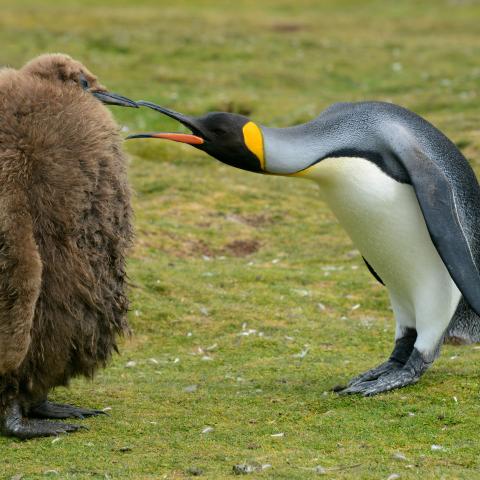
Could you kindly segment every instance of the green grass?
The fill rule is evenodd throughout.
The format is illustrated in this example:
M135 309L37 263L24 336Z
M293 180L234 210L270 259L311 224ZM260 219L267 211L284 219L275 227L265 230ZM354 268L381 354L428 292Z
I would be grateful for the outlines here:
M321 464L329 478L385 479L396 472L404 479L480 479L479 441L480 401L478 389L480 349L449 347L417 386L369 399L336 397L328 389L385 358L391 347L394 326L385 290L367 273L361 258L326 207L319 201L315 185L299 180L258 176L228 168L189 147L152 140L125 144L131 156L130 175L135 192L137 242L129 261L134 336L122 342L122 353L92 381L74 380L70 389L56 389L53 399L91 407L111 407L111 417L85 420L90 430L69 436L26 442L0 438L0 477L87 479L190 479L189 468L201 468L208 479L232 478L232 466L245 462L272 465L252 478L291 479L317 478L314 468ZM83 61L109 88L136 99L145 98L193 115L221 108L246 113L255 121L272 126L285 126L308 120L334 101L376 99L397 102L427 117L461 146L474 167L480 167L479 111L480 49L478 23L480 5L472 0L384 1L249 0L234 2L180 0L169 2L154 0L95 2L91 0L1 1L0 23L1 63L18 67L33 56L48 51L63 51ZM175 123L148 110L115 109L115 118L132 130L179 129ZM400 451L408 459L402 462L392 456ZM431 445L441 445L445 450L431 451Z

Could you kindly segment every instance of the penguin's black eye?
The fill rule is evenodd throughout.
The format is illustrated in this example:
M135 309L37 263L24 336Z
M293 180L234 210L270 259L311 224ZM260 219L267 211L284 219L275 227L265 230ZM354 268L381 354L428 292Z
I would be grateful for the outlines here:
M89 83L85 76L82 74L80 74L79 81L80 84L83 89L86 90L89 88Z

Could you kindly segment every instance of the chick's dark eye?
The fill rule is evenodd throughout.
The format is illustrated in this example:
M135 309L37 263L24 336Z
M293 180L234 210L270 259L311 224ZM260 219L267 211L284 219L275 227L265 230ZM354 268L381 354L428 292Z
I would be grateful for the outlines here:
M82 74L80 74L79 81L80 84L83 89L85 90L89 88L89 83L85 76Z

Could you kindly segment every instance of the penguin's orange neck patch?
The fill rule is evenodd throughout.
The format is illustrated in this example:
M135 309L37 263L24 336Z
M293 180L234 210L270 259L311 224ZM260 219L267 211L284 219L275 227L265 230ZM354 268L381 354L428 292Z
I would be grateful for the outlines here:
M264 150L263 137L262 133L260 129L255 123L250 121L243 126L243 133L245 144L247 147L259 160L262 170L265 171L265 165Z

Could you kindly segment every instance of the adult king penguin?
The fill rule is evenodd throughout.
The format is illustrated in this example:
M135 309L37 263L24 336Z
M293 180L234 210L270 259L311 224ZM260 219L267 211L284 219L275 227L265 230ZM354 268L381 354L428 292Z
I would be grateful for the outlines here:
M466 159L449 139L423 118L399 106L380 102L341 103L332 105L311 122L288 128L269 128L258 125L241 115L217 112L200 117L187 116L148 102L138 102L177 120L190 129L193 134L155 133L134 135L129 138L149 137L167 139L190 144L225 163L248 171L313 179L320 187L320 193L363 256L370 271L387 287L396 322L395 345L392 353L386 362L352 379L342 393L369 396L415 383L435 360L446 335L476 342L480 337L480 259L480 189L476 178Z

